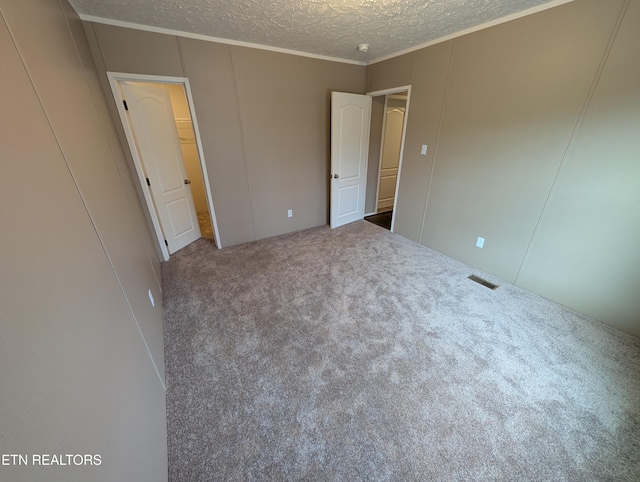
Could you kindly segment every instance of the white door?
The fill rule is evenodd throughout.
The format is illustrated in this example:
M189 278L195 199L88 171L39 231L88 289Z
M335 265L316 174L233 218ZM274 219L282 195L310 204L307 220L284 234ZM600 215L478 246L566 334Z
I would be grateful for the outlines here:
M334 228L364 218L364 209L369 137L371 102L371 96L336 92L332 92L331 103L331 195L330 226Z
M387 110L385 122L385 131L383 137L382 160L380 168L380 174L379 191L377 208L378 212L393 209L394 203L400 154L404 119L404 109L394 107Z
M201 237L197 216L182 154L169 93L165 88L125 81L121 84L138 150L156 211L170 255Z

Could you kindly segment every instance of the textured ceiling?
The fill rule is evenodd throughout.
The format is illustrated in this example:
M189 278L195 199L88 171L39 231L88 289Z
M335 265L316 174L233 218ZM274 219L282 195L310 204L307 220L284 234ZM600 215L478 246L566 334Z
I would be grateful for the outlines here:
M69 0L81 16L97 17L225 39L251 43L366 63L507 16L532 8L561 3L556 0L409 0ZM369 52L359 52L357 46L362 43L370 44Z

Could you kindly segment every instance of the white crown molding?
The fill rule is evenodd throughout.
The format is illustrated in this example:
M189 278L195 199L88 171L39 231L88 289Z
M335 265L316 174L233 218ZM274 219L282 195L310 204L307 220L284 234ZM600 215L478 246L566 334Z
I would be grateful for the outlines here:
M79 13L78 16L84 21L151 32L189 38L194 39L231 45L275 52L323 60L362 66L367 66L366 62L320 55L288 49L228 39L164 28L160 27L150 26L129 22L101 17Z
M559 6L575 1L573 0L553 0L551 2L528 9L482 24L469 28L465 30L424 43L398 52L371 60L366 64L369 65L380 62L422 49L443 42L472 33L501 24Z

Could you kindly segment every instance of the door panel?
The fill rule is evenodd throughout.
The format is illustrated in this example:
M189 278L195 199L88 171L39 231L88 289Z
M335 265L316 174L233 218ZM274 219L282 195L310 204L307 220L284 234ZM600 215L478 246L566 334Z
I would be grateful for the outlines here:
M188 217L184 216L184 213L188 211L188 207L185 198L180 198L166 204L168 216L172 227L172 232L179 236L189 232L193 226Z
M364 218L364 203L368 154L370 114L371 110L371 97L364 95L332 92L331 135L331 199L330 222L333 228Z
M394 173L385 175L381 172L378 209L386 207L393 206L393 202L395 194L396 183L397 175L397 169Z
M357 212L358 208L359 185L352 185L338 188L339 204L339 216L351 215Z
M164 236L167 242L170 255L201 237L194 203L189 184L185 183L187 176L184 161L175 123L174 115L168 91L160 86L143 85L131 82L122 82L122 90L129 109L129 115L142 165L146 175L150 182L150 191Z

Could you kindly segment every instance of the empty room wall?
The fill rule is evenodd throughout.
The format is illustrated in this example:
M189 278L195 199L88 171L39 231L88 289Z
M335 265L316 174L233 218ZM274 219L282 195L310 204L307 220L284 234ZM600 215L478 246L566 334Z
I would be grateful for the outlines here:
M640 335L640 309L637 247L640 242L640 192L637 188L640 117L639 93L640 71L637 60L639 0L624 1L580 0L471 34L368 67L369 90L405 84L405 76L395 79L386 71L405 72L411 64L411 99L395 229L402 235L629 332ZM420 144L429 144L428 156L420 156ZM483 250L475 246L478 235L486 239Z
M0 466L0 479L16 481L131 480L154 481L167 479L163 332L158 260L105 103L80 20L65 0L0 0L0 44L2 52L0 110L0 157L2 161L0 214L2 251L0 255L0 337L0 454L26 454L29 466ZM31 465L33 454L100 454L101 466L41 467ZM148 300L149 289L158 303L154 309Z
M189 77L190 81L222 244L226 246L325 224L327 220L329 160L327 137L329 119L328 110L331 89L363 94L365 85L365 67L192 39L86 22L85 27L97 67L106 71ZM287 218L287 209L293 209L293 218Z
M640 245L640 113L640 63L637 58L640 41L640 1L630 2L583 117L563 163L517 280L519 285L554 298L566 305L579 307L599 319L616 321L616 326L640 336L640 275L638 250Z

